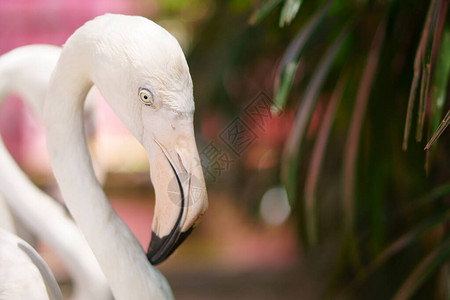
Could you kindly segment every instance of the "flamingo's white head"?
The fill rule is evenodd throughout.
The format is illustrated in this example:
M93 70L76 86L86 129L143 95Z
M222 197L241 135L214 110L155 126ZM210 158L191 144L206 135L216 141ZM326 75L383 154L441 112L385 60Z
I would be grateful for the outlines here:
M61 60L70 60L78 56L79 60L69 62L84 74L71 75L70 70L64 75L75 81L87 78L95 85L127 128L145 148L149 157L151 179L155 189L156 202L154 218L152 226L152 237L147 256L151 263L157 264L169 256L191 231L208 207L205 184L194 135L193 122L194 107L192 82L187 63L181 48L175 38L160 26L145 18L120 15L105 15L88 22L74 33L67 42Z

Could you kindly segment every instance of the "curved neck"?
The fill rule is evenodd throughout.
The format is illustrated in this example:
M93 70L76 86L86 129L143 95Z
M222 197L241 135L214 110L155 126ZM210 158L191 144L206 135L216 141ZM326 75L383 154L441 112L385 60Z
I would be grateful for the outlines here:
M105 274L116 299L163 299L172 298L170 289L164 277L148 263L144 252L136 238L111 207L104 193L95 176L91 162L84 135L82 113L83 101L92 83L89 75L79 69L80 60L73 61L70 52L63 52L59 62L53 74L44 110L48 149L54 174L61 189L65 201L72 215L84 234L101 267Z
M27 176L20 168L6 148L0 136L0 190L14 216L31 232L46 243L58 256L63 262L74 281L74 293L71 299L82 299L92 295L100 299L106 299L110 297L110 292L103 274L91 250L86 243L83 236L73 221L61 205L34 185ZM0 109L12 84L17 87L27 86L28 82L22 74L25 70L19 65L5 64L7 60L0 60L0 80L0 92ZM41 77L42 85L32 82L37 94L42 95L49 80ZM4 70L8 70L16 75L13 81ZM39 101L40 108L36 111L43 111L43 101ZM12 62L24 63L24 61L16 59ZM29 99L24 99L26 103L30 105ZM29 68L33 68L33 64L29 64ZM22 92L16 88L15 92Z

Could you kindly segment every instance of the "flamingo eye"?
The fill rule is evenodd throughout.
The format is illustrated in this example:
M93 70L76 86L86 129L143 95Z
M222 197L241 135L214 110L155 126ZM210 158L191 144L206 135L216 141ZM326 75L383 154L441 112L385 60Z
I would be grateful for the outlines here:
M139 91L139 96L141 101L147 106L151 106L154 108L155 108L153 98L153 96L149 89L144 88L140 88Z

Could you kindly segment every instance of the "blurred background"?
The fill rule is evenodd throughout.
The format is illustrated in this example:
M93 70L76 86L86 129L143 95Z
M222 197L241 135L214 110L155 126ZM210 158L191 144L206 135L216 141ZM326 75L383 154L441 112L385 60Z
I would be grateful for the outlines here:
M444 130L449 121L450 22L448 17L448 1L354 0L350 1L270 0L193 1L177 0L160 1L140 0L0 0L0 55L20 46L35 43L62 45L75 29L94 17L108 12L141 15L157 22L177 38L187 58L194 84L196 138L208 189L210 207L202 222L171 258L158 267L168 279L177 299L450 299L449 258L450 145L449 132ZM105 190L113 206L146 248L149 242L154 200L145 151L126 131L102 99L97 95L95 137L91 146L99 166L105 173ZM8 149L34 182L43 189L59 197L49 164L41 124L16 95L10 95L0 110L0 131ZM56 256L41 242L39 249L66 290L70 293L70 279Z

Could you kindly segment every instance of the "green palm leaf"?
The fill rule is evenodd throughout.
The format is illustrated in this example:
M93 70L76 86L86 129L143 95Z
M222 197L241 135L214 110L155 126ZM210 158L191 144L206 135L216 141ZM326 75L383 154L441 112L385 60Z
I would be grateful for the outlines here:
M450 26L447 26L444 30L442 40L441 47L437 61L432 90L432 112L430 122L430 132L434 132L432 136L429 140L425 148L428 149L434 144L443 132L450 122L450 109L440 124L439 124L445 100L450 71Z
M256 25L262 21L276 6L282 2L282 0L265 0L262 5L260 5L258 9L251 15L249 22L252 25Z
M290 24L297 14L301 5L303 1L304 0L286 0L281 11L279 25L281 27L285 26Z
M275 102L274 100L273 110L276 111L283 109L285 105L293 80L301 56L306 44L323 19L330 6L330 2L329 2L323 6L297 34L287 48L277 69L274 81L274 94Z
M317 244L318 237L317 210L316 212L317 202L316 192L327 145L337 108L341 99L343 91L348 77L342 77L338 83L332 95L323 118L312 153L311 162L308 169L306 178L304 195L305 201L306 235L307 243L313 245Z
M450 110L449 110L439 126L436 130L432 137L425 147L425 150L429 149L437 140L441 135L446 128L447 128L450 123Z
M450 212L440 212L428 217L408 232L399 237L386 248L370 263L365 267L360 270L355 278L346 288L342 293L346 295L351 294L355 288L366 280L384 264L395 255L406 249L411 244L418 241L425 233L437 226L441 225L450 220Z
M297 110L293 125L285 148L284 159L282 167L282 175L288 196L289 200L294 204L297 199L297 191L300 161L302 146L302 142L313 111L316 103L317 97L325 80L334 60L346 37L350 29L350 25L346 25L341 31L339 35L328 49L322 58L308 85L303 98Z
M420 141L422 138L423 127L425 114L426 102L428 89L430 82L430 61L431 57L430 55L434 26L436 24L436 20L438 16L440 5L437 5L437 0L433 0L430 4L417 51L414 63L414 73L410 92L408 105L405 126L403 144L403 149L406 150L408 146L408 142L412 123L412 116L417 95L419 84L420 84L419 98L418 117L416 132L416 140Z
M354 223L355 219L354 214L355 196L356 160L357 162L359 144L362 125L364 120L370 93L377 70L380 51L382 46L385 34L385 20L383 19L380 23L375 33L365 67L362 76L360 84L357 92L355 106L353 112L346 144L345 149L343 167L344 186L343 187L343 203L344 225L346 234L352 236L354 233Z
M417 266L404 282L397 292L393 298L395 300L409 299L420 286L445 263L450 256L450 238L448 238L443 241L439 247L438 247L423 259L421 263Z

